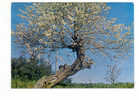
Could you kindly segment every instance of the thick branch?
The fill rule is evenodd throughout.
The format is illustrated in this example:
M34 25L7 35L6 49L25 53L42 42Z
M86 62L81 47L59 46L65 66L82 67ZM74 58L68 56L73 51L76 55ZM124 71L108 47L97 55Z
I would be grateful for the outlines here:
M65 65L63 66L64 70L60 71L62 70L57 71L56 74L57 75L52 75L47 77L45 76L38 81L34 87L37 88L50 88L54 86L66 78L76 73L82 69L83 67L83 65L82 65L85 58L85 54L84 49L80 47L79 49L78 47L77 54L77 58L72 65L68 66L69 65Z

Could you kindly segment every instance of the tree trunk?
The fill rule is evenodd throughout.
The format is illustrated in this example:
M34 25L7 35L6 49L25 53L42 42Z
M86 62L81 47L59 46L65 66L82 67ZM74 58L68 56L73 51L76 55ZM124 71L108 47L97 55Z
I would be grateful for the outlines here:
M85 58L85 52L83 48L81 47L80 47L76 50L77 54L77 58L72 65L64 65L64 69L63 71L59 70L57 71L55 75L51 75L47 77L47 76L42 77L35 85L34 87L37 88L50 88L54 86L65 79L66 78L76 73L81 70L83 66L82 65Z

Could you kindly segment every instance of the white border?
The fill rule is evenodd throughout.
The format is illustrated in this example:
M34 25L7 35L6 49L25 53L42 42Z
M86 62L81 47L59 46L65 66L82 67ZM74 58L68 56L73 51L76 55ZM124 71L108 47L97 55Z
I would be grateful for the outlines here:
M86 0L88 2L94 2L92 1L99 2L134 2L135 12L135 32L134 30L135 36L134 34L135 38L135 88L133 89L11 89L10 86L10 64L11 54L10 56L11 50L10 40L11 20L11 14L10 16L11 10L11 2L46 2L50 1L63 2L76 2L84 2L85 0L10 0L2 0L0 4L0 28L0 47L1 45L0 52L0 96L0 100L36 100L40 99L52 100L50 99L59 100L70 100L74 99L79 100L106 100L131 100L139 100L136 98L139 98L138 94L139 92L139 87L138 82L139 84L139 77L138 79L139 73L139 65L138 61L139 49L139 44L138 46L139 41L138 36L139 38L139 27L138 29L139 23L139 11L138 0L134 1L136 0Z

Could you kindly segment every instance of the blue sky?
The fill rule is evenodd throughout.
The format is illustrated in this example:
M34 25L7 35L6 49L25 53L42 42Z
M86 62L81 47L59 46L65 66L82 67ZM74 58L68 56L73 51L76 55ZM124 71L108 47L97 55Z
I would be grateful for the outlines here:
M72 76L73 83L74 82L94 82L92 83L101 82L105 82L104 77L106 70L106 65L105 67L107 61L105 60L106 58L104 57L96 56L96 62L95 66L92 66L91 69L87 69L83 70ZM118 23L129 25L133 24L134 18L134 11L133 4L131 3L107 3L107 5L111 7L111 9L108 16L109 18L113 18L113 17L118 19L117 22ZM132 49L132 54L128 58L120 59L119 60L120 63L119 66L121 69L121 73L118 81L123 82L133 82L134 80L134 56L133 51ZM26 5L30 5L32 3L14 3L13 5L12 3L11 13L12 11L11 18L11 26L12 30L15 30L15 25L21 22L21 19L16 15L20 13L18 10L19 8L24 9L25 4ZM18 57L20 54L20 49L16 48L16 44L13 43L13 36L12 38L12 46L11 50L12 54L11 53L12 57ZM68 63L69 59L72 61L69 64L73 62L75 57L73 56L76 54L71 54L73 55L68 58L65 58ZM61 50L58 52L62 55L63 55L63 51ZM71 51L67 50L66 50L67 54ZM53 66L55 66L54 63Z

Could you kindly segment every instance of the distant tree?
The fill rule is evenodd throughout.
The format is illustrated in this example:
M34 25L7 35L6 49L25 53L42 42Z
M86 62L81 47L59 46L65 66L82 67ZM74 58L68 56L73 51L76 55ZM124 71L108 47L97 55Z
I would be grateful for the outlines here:
M17 58L12 58L11 65L11 67L12 79L16 79L27 80L37 80L43 76L45 75L47 76L51 74L51 65L46 62L43 60L41 62L37 61L31 62L33 61L28 61L28 59L21 57Z
M40 79L35 86L37 88L48 87L48 88L52 87L60 82L66 78L72 75L85 68L89 68L95 62L89 57L88 57L86 52L101 54L109 57L114 54L117 56L120 54L124 54L128 52L131 47L132 41L130 26L127 26L123 24L116 24L116 18L108 18L108 12L111 8L105 3L34 3L30 6L27 6L25 10L20 10L22 14L18 15L25 21L22 23L17 25L16 29L17 30L11 33L15 33L16 39L16 43L21 45L25 47L30 55L32 59L37 58L41 54L45 54L42 52L48 53L55 50L66 48L70 49L74 52L76 52L76 60L70 65L65 64L64 71L57 73L54 75Z
M116 65L107 65L106 76L105 77L106 81L111 83L112 84L116 83L117 79L119 78L120 74L121 71L119 67L115 64Z

